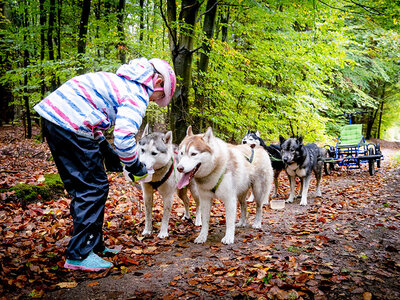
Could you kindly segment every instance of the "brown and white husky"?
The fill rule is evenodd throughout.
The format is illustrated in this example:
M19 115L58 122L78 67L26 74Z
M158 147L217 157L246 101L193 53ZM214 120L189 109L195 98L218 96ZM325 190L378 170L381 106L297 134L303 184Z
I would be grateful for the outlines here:
M251 148L246 145L235 145L229 144L214 136L212 129L208 128L207 133L194 135L190 125L187 130L187 135L180 144L178 152L179 162L176 170L183 174L178 183L178 188L184 188L194 179L199 195L202 226L199 236L195 239L195 243L205 243L208 236L211 205L214 197L221 199L225 204L226 226L226 232L222 242L227 245L234 242L237 199L241 206L241 217L237 226L246 226L246 199L247 190L252 187L256 204L256 216L252 228L261 228L263 203L267 204L272 186L273 172L269 155L262 147L258 146Z

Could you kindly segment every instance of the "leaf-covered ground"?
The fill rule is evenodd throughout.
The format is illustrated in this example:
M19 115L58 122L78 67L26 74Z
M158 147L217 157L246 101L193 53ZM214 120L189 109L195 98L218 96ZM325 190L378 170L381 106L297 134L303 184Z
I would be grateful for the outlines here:
M69 213L69 199L67 195L45 202L39 201L23 206L19 203L5 201L7 193L0 193L0 299L40 297L51 299L148 299L226 298L307 299L400 299L400 171L390 158L400 148L395 144L382 142L385 159L375 175L370 177L366 166L359 170L338 170L322 179L323 198L314 198L314 181L312 181L308 207L300 207L298 202L287 204L284 211L263 208L263 229L237 228L235 245L224 245L220 243L225 231L224 207L217 199L212 210L209 239L203 246L192 243L200 230L191 222L182 220L183 204L176 198L170 220L170 236L163 240L157 238L162 212L162 201L156 192L153 218L156 232L150 238L143 238L140 234L144 226L144 217L141 191L138 187L127 184L123 178L114 173L109 175L111 189L106 208L104 232L107 246L122 247L120 255L106 257L113 262L115 267L103 273L72 272L62 268L65 259L64 252L73 227ZM0 128L0 188L5 189L20 183L39 184L43 175L56 172L46 145L24 139L21 128L6 126ZM284 199L290 194L286 174L280 174L280 198ZM251 222L255 213L255 203L249 203L249 217Z

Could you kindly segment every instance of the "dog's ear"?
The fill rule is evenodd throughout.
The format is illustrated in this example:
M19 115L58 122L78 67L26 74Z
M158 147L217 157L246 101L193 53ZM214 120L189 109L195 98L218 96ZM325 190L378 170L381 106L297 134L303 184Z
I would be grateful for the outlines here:
M281 145L284 143L285 139L282 135L279 135L279 140Z
M303 138L301 134L300 135L297 139L299 144L303 144Z
M258 130L257 130L255 134L256 134L257 137L260 137L260 134Z
M210 142L213 137L213 131L211 127L208 127L207 131L206 132L203 137L204 140L208 143Z
M194 135L192 130L192 126L190 124L187 129L186 134L187 136L191 136Z
M147 123L143 131L142 137L147 136L149 133L149 124Z
M166 132L163 139L166 144L172 144L172 131L168 131L167 134Z

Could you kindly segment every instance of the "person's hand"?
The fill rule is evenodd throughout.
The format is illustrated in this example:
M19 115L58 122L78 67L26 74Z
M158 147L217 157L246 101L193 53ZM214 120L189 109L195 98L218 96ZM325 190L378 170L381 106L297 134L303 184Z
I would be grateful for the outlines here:
M134 182L138 181L145 178L148 174L146 166L141 162L140 162L138 158L133 164L129 166L125 166L125 169L128 173L129 178Z
M107 140L103 140L99 145L100 149L101 154L102 153L104 159L105 167L106 165L106 170L112 172L122 172L123 170L119 157Z

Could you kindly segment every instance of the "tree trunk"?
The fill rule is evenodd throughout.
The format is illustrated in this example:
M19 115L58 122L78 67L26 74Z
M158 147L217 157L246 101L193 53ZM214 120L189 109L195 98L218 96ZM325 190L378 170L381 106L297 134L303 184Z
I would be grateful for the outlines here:
M2 126L3 122L7 124L14 119L14 104L10 105L13 99L11 89L9 83L3 82L5 81L0 81L0 126ZM4 49L3 55L0 56L0 68L1 72L5 72L12 69L11 62L11 57L10 50L6 50L7 48L7 42L5 38L6 34L6 29L8 24L5 22L0 22L0 49ZM10 18L9 13L7 6L4 1L0 1L0 10L5 18L8 19Z
M46 18L46 14L44 8L44 6L45 0L40 0L39 2L40 18L39 16L40 30L40 61L43 67L43 63L45 56L45 32ZM45 82L44 78L45 78L44 72L42 67L41 66L40 77L41 79L40 84L41 92L41 96L43 99L45 92Z
M80 60L78 73L81 74L85 73L84 61L83 57L85 53L86 49L87 35L88 28L88 24L90 12L91 0L83 0L82 15L81 13L80 27L78 41L78 55Z
M385 85L384 83L383 88L381 99L380 111L378 127L377 138L380 139L381 126L382 120L383 111L385 99L385 93L386 83Z
M216 15L217 9L217 0L208 0L206 8L206 12L204 17L203 30L205 34L206 39L203 40L202 45L203 52L200 53L200 59L198 67L199 73L198 77L198 81L201 86L204 81L204 76L207 72L209 60L210 45L210 41L213 36L214 32ZM203 124L204 120L199 115L193 123L195 131L199 132L203 132L204 128ZM203 111L204 104L205 98L203 94L199 94L195 96L197 100L195 104L199 112Z
M376 109L375 112L371 113L369 117L368 117L366 133L365 137L367 140L371 138L372 136L372 128L376 118L377 114L377 113L379 109Z
M49 14L48 29L47 39L49 54L49 60L50 62L54 62L55 58L54 53L53 32L54 31L55 15L55 0L50 0ZM51 79L50 84L51 82L51 91L53 91L57 88L56 86L56 82L54 73L53 72L50 74Z
M180 22L185 23L180 34L179 39L176 35L176 31L172 29L170 31L170 42L173 64L174 62L175 71L178 78L176 91L171 104L171 109L169 117L172 131L173 131L174 141L180 141L185 137L187 127L190 123L189 116L189 89L191 84L192 62L193 31L195 26L196 18L199 8L199 2L196 0L182 0L182 7L179 18ZM167 10L169 25L176 17L176 8L174 0L167 0Z
M126 64L126 46L124 29L124 25L125 5L125 0L119 0L118 11L118 15L117 13L118 19L117 30L119 39L118 50L120 60L122 64Z
M140 6L140 14L139 19L140 17L139 26L140 30L139 37L139 41L141 42L143 41L144 29L145 28L144 23L144 0L140 0L139 2Z
M226 42L227 41L228 31L229 22L230 14L230 9L228 6L228 10L225 15L221 14L221 22L220 20L221 28L221 40L222 42Z
M96 40L99 40L99 27L101 15L101 0L98 0L97 5L94 5L94 12L96 23L95 32L95 36ZM100 48L101 48L99 44L96 51L97 53L97 58L100 62L101 55Z
M28 83L28 72L23 72L25 73L24 78L24 90L23 99L25 110L26 123L25 132L25 137L27 138L31 138L32 136L32 129L31 118L29 100L27 87ZM28 26L28 8L27 10L28 5L27 2L24 2L25 7L24 8L24 15L23 24L26 30L24 32L23 40L25 45L27 44ZM25 71L29 64L29 52L26 46L24 47L23 56L23 66Z
M61 27L62 9L62 0L58 0L57 15L58 26L57 27L57 60L61 60ZM56 84L59 85L59 84L60 83Z

